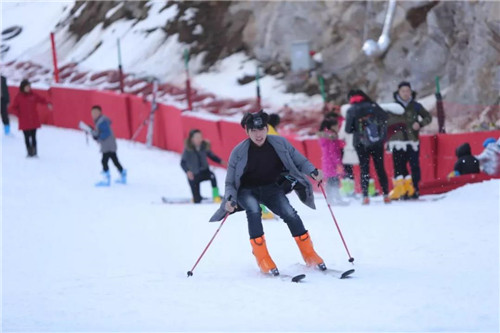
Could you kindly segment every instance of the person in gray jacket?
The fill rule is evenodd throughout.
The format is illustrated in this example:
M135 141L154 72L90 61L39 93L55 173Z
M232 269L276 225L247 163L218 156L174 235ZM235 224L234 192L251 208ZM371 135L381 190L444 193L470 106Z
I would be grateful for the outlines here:
M308 232L299 216L288 200L286 194L293 190L297 193L301 201L311 208L315 209L312 185L306 177L310 176L317 181L322 181L322 172L316 168L284 138L280 136L267 135L269 115L262 111L254 114L247 113L243 118L241 124L249 137L237 145L233 150L230 155L225 183L225 195L220 207L209 221L220 221L229 213L239 210L246 210L251 245L259 267L264 274L280 275L277 267L268 253L262 224L260 204L264 204L274 213L283 219L297 243L307 265L316 267L322 270L327 270L324 262L314 249Z
M98 105L94 105L91 110L91 114L95 124L95 129L93 129L91 133L94 139L99 142L100 146L101 146L102 158L101 162L103 167L103 180L97 183L96 186L110 186L110 174L108 164L110 158L118 170L121 177L116 182L126 184L126 171L122 166L119 161L116 153L117 149L117 145L115 136L111 128L111 120L106 116L102 114L102 108Z
M194 203L200 203L202 199L200 192L200 183L203 181L210 180L212 187L212 195L213 201L217 203L221 202L221 198L220 198L215 175L209 168L207 157L213 161L225 166L225 162L223 161L211 151L210 144L206 139L205 141L202 134L199 129L192 129L189 133L187 140L186 138L185 147L181 159L181 166L187 176L192 193Z

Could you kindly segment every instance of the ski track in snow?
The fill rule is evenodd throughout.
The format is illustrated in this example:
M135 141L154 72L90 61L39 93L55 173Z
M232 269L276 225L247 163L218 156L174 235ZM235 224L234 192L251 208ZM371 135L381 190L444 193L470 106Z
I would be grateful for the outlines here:
M157 149L145 149L145 145L119 140L118 157L129 173L129 185L112 184L110 188L97 188L92 185L99 180L100 156L97 145L91 140L87 146L83 132L44 126L38 133L39 159L26 159L23 135L15 129L12 137L2 137L3 331L369 331L499 331L499 180L469 185L447 194L444 199L433 202L398 202L388 205L376 204L366 207L355 201L348 207L335 207L334 211L355 262L356 273L349 279L341 280L303 269L300 253L286 226L277 220L264 221L269 251L283 274L307 273L304 283L297 284L261 276L251 252L244 212L230 216L190 279L186 275L220 224L207 222L217 205L160 205L161 196L186 197L190 195L186 179L179 165L179 155ZM317 211L307 209L293 194L290 199L304 221L318 252L331 268L352 268L324 201L317 195ZM219 185L224 183L225 170L216 168ZM209 183L202 183L202 194L210 196ZM110 163L112 178L119 177L114 166ZM14 120L10 127L18 128Z

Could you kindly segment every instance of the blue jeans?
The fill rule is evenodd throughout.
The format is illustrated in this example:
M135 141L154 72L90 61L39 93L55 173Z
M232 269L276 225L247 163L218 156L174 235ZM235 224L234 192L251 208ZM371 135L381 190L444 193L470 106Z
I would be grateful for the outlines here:
M287 225L291 233L294 237L302 235L307 232L302 221L295 210L290 204L283 190L273 183L273 184L250 188L240 188L238 192L238 205L246 211L247 216L250 239L261 237L264 233L262 224L260 204L264 204L274 213L283 219Z

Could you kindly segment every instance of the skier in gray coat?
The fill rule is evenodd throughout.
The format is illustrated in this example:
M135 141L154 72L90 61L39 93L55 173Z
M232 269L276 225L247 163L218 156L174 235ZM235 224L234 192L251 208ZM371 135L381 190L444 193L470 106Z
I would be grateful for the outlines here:
M203 138L202 132L198 129L192 129L189 133L187 140L186 138L185 147L181 159L181 166L187 176L192 193L194 203L202 203L202 197L200 193L200 183L203 181L210 180L212 187L212 197L214 202L219 203L221 202L215 174L209 169L208 158L217 163L225 166L225 162L212 152L209 142Z
M101 147L103 172L102 170L103 180L97 183L96 186L110 186L110 174L108 164L110 158L118 170L121 177L116 182L126 184L126 171L122 166L119 161L116 153L117 149L116 139L111 127L111 120L106 116L102 114L102 108L98 105L94 105L91 110L91 114L95 124L95 129L93 129L91 133L94 139L99 142Z
M322 181L322 172L316 168L283 137L271 135L267 136L269 115L262 111L254 114L247 113L242 119L241 124L249 137L237 145L233 150L230 155L225 183L225 195L220 207L212 217L211 222L220 220L237 209L246 211L251 245L259 267L263 273L275 275L279 275L279 271L268 253L262 224L260 204L264 204L274 213L283 219L297 243L307 265L316 267L322 270L327 270L324 262L314 249L308 232L299 216L288 200L286 194L293 190L297 193L301 201L308 206L315 209L312 185L305 176L310 176L317 181Z

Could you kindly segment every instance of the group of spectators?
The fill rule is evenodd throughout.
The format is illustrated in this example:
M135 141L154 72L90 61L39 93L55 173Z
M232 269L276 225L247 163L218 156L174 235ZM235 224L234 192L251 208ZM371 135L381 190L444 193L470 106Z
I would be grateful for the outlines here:
M375 184L369 173L370 158L373 162L382 192L384 202L388 203L393 200L419 198L420 193L419 184L421 179L420 162L420 146L419 133L421 128L431 123L433 117L416 99L416 93L409 82L403 80L393 94L394 102L378 104L360 89L351 90L348 95L349 104L343 105L337 113L332 107L325 109L325 115L317 134L322 152L322 165L325 175L329 203L336 205L345 205L349 203L342 197L354 194L354 184L353 165L359 165L361 174L362 204L369 204L371 196L376 195ZM454 170L448 177L483 172L490 175L500 175L500 139L488 138L484 143L484 152L472 157L470 145L466 143L458 147L456 151L457 160ZM384 165L384 150L391 152L394 170L393 189L389 192L388 178Z
M359 164L361 175L362 203L366 205L370 203L370 197L376 194L374 180L370 178L369 167L371 158L374 165L385 203L395 200L405 198L414 199L419 197L420 168L419 161L419 130L431 122L432 116L422 105L415 100L416 94L412 89L409 82L404 81L399 84L393 95L395 102L378 104L364 92L358 89L351 90L348 95L349 104L343 106L340 110L340 114L336 112L328 112L322 122L318 133L319 141L322 151L322 161L328 190L330 203L343 205L347 202L341 198L341 193L349 195L354 193L354 186L353 165ZM394 168L394 189L390 193L387 174L384 165L384 148L389 149L392 153Z

